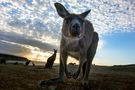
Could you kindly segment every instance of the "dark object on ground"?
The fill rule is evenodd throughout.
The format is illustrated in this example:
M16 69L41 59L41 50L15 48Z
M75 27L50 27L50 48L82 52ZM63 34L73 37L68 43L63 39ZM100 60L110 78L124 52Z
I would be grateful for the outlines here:
M6 64L6 60L5 59L1 59L0 62L0 64Z
M0 53L0 64L6 64L7 61L28 61L28 59L24 57L17 56L13 55L5 54ZM14 62L14 64L15 64L15 63Z
M18 65L18 62L15 62L14 65Z
M69 63L69 65L76 65L76 63Z
M36 63L32 62L33 67L36 65L34 64Z
M28 66L30 62L30 60L26 62L25 65L26 66Z
M51 69L53 65L56 58L56 55L57 51L58 50L54 49L54 54L47 59L47 64L46 62L45 68L47 68Z

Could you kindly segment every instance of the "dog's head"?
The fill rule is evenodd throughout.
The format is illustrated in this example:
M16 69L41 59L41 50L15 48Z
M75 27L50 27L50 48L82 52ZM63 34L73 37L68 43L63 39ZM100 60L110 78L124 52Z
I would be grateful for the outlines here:
M60 17L61 17L65 20L63 21L62 34L66 37L79 37L83 35L85 27L85 22L84 24L85 20L84 20L86 16L87 16L90 11L90 10L87 11L81 14L72 14L67 11L63 5L59 3L55 3L55 6L58 13Z
M56 52L57 54L57 49L53 49L55 54Z

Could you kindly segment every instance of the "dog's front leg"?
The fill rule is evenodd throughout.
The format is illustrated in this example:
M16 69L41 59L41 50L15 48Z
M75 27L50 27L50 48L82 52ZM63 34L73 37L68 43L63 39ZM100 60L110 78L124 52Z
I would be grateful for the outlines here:
M73 78L76 79L77 79L79 75L82 70L82 68L85 61L86 63L87 57L86 59L86 54L84 53L80 55L79 64L79 66L77 72L73 74Z
M68 77L66 78L71 78L72 76L72 74L68 71L67 64L67 60L68 56L67 53L63 52L61 54L61 59L64 66L63 68L64 68L66 76Z
M64 81L64 74L66 66L67 56L67 55L61 52L60 55L60 62L59 73L59 77L58 78L54 78L49 80L44 80L40 82L41 87L43 85L50 85L54 84L63 83Z

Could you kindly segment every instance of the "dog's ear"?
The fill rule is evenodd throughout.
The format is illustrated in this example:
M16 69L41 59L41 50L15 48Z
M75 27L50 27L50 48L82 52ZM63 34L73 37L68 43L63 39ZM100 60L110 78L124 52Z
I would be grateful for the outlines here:
M56 51L57 53L57 49L53 49L55 53Z
M65 9L65 8L62 4L58 3L55 3L55 6L57 11L60 17L61 16L63 18L71 14Z
M80 14L81 17L84 18L88 15L91 10L89 10Z

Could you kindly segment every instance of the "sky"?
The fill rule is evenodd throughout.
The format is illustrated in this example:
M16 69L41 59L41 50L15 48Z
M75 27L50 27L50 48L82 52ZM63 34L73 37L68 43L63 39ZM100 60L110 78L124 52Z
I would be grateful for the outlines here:
M59 46L60 42L61 34L62 18L58 16L58 15L54 6L54 3L57 2L62 3L70 13L77 13L79 14L86 11L87 10L91 9L91 10L90 14L85 18L92 22L95 30L99 35L100 38L97 52L93 61L94 64L101 65L116 65L131 64L135 64L135 55L134 57L135 51L135 4L134 0L0 0L0 53L4 53L9 54L26 57L32 60L37 60L46 61L46 59L54 52L52 52L54 48L59 50ZM73 62L71 57L69 61ZM58 62L58 60L55 61ZM59 58L58 56L57 59Z

